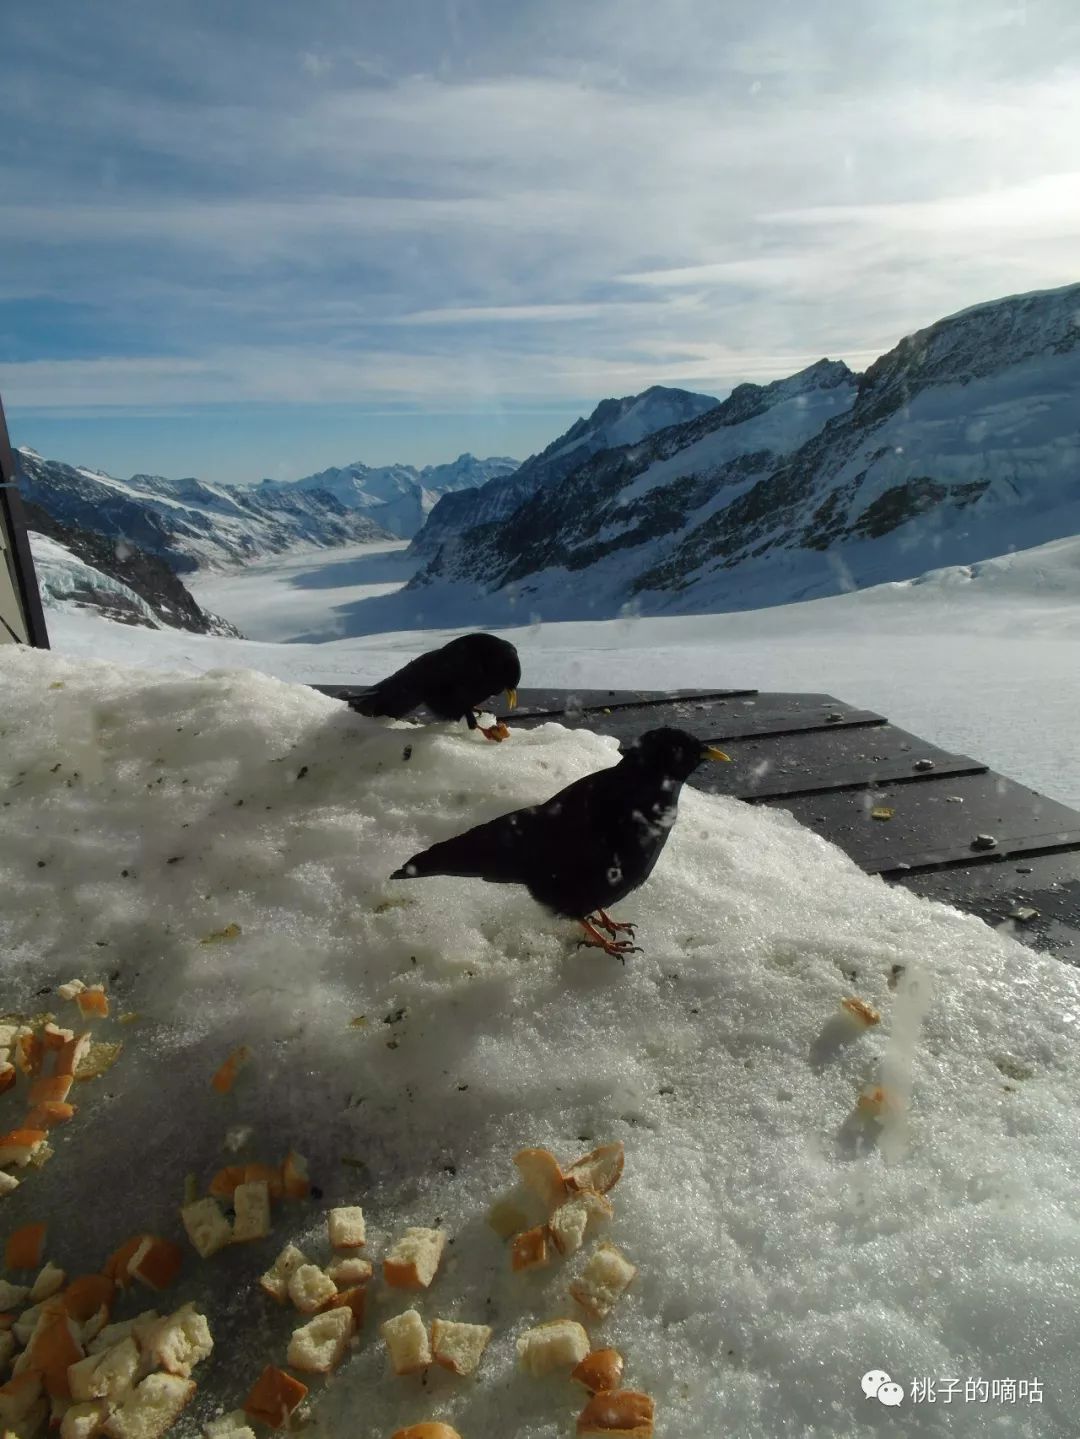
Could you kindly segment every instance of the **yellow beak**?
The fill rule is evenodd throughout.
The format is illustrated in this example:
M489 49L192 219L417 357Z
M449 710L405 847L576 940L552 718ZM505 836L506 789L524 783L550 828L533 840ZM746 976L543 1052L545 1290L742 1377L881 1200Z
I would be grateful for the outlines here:
M512 688L505 691L505 694L508 707L511 710L515 708L517 703L517 690Z
M720 761L733 762L730 756L719 749L715 747L710 746L705 748L704 752L704 756L712 760Z

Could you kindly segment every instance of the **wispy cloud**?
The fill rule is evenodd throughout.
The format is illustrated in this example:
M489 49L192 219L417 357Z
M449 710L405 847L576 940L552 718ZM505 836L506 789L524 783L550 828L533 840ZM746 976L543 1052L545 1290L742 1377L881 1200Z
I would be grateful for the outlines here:
M306 398L378 404L386 395L432 409L454 403L591 402L614 388L666 381L717 390L745 378L772 378L826 352L854 361L943 314L994 295L1076 279L1080 206L1074 139L1080 132L1080 13L1069 3L883 7L869 0L734 9L702 0L596 0L595 4L360 5L336 10L334 27L284 0L240 0L213 18L121 0L92 17L77 0L56 0L45 19L18 5L6 13L9 79L0 95L0 128L19 139L0 155L0 384L12 409ZM33 326L32 301L95 315L98 354L70 359L57 324ZM4 301L20 301L18 345L5 347Z

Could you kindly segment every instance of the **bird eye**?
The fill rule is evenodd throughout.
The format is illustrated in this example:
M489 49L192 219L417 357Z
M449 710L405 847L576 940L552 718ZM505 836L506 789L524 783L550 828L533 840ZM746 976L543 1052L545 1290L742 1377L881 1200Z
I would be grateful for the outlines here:
M607 872L607 877L609 884L613 886L619 883L622 878L622 870L617 866L611 866Z

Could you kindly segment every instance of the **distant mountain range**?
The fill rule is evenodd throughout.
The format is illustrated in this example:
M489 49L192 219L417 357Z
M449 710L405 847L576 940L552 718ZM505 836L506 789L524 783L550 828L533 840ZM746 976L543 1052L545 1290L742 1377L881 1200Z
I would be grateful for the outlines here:
M397 464L373 468L358 461L339 469L329 469L294 482L264 481L253 491L258 497L271 493L329 494L347 511L362 512L385 531L399 538L410 538L423 527L431 511L443 498L490 482L496 483L518 470L518 461L504 457L479 459L466 452L450 463L417 469L409 465Z
M175 573L311 546L413 536L409 552L421 565L404 594L366 601L364 622L372 627L491 625L636 613L714 612L787 603L966 564L1080 533L1080 284L976 305L903 339L860 375L827 358L770 385L740 384L725 400L660 386L605 402L526 462L464 455L451 464L431 467L349 465L296 480L233 488L141 475L127 481L18 452L24 493L56 522L159 557ZM155 579L144 597L160 619L174 602Z
M573 436L593 427L604 406L507 480L441 501L410 548L425 564L411 582L408 609L420 624L519 623L531 615L553 620L629 613L708 612L779 604L912 577L935 567L969 563L1080 532L1080 285L986 303L951 316L901 341L860 376L827 359L772 385L739 385L724 402L674 424L551 466ZM629 412L647 396L612 403Z
M46 603L72 603L121 622L154 626L163 624L205 633L236 634L231 624L202 610L178 577L206 566L256 559L306 545L325 548L412 535L442 494L513 472L518 462L503 458L480 460L465 454L452 463L418 470L401 465L375 468L357 464L290 482L265 481L253 487L215 486L192 478L176 480L141 474L122 481L103 472L44 459L30 448L16 451L22 493L33 531L49 540L34 546Z

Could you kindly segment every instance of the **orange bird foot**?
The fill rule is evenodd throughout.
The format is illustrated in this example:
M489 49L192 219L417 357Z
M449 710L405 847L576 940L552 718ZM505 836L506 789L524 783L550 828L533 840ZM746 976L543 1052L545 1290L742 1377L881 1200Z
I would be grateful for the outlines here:
M643 950L628 941L605 938L593 925L590 920L584 919L579 921L585 931L587 938L578 941L578 947L600 948L608 955L619 958L625 965L625 954L634 952L643 953Z
M596 911L596 922L612 936L622 933L628 933L632 939L635 935L635 924L628 922L621 922L613 919L602 908Z
M494 725L489 727L479 726L481 732L489 741L500 742L509 737L510 731L506 724L500 721Z

